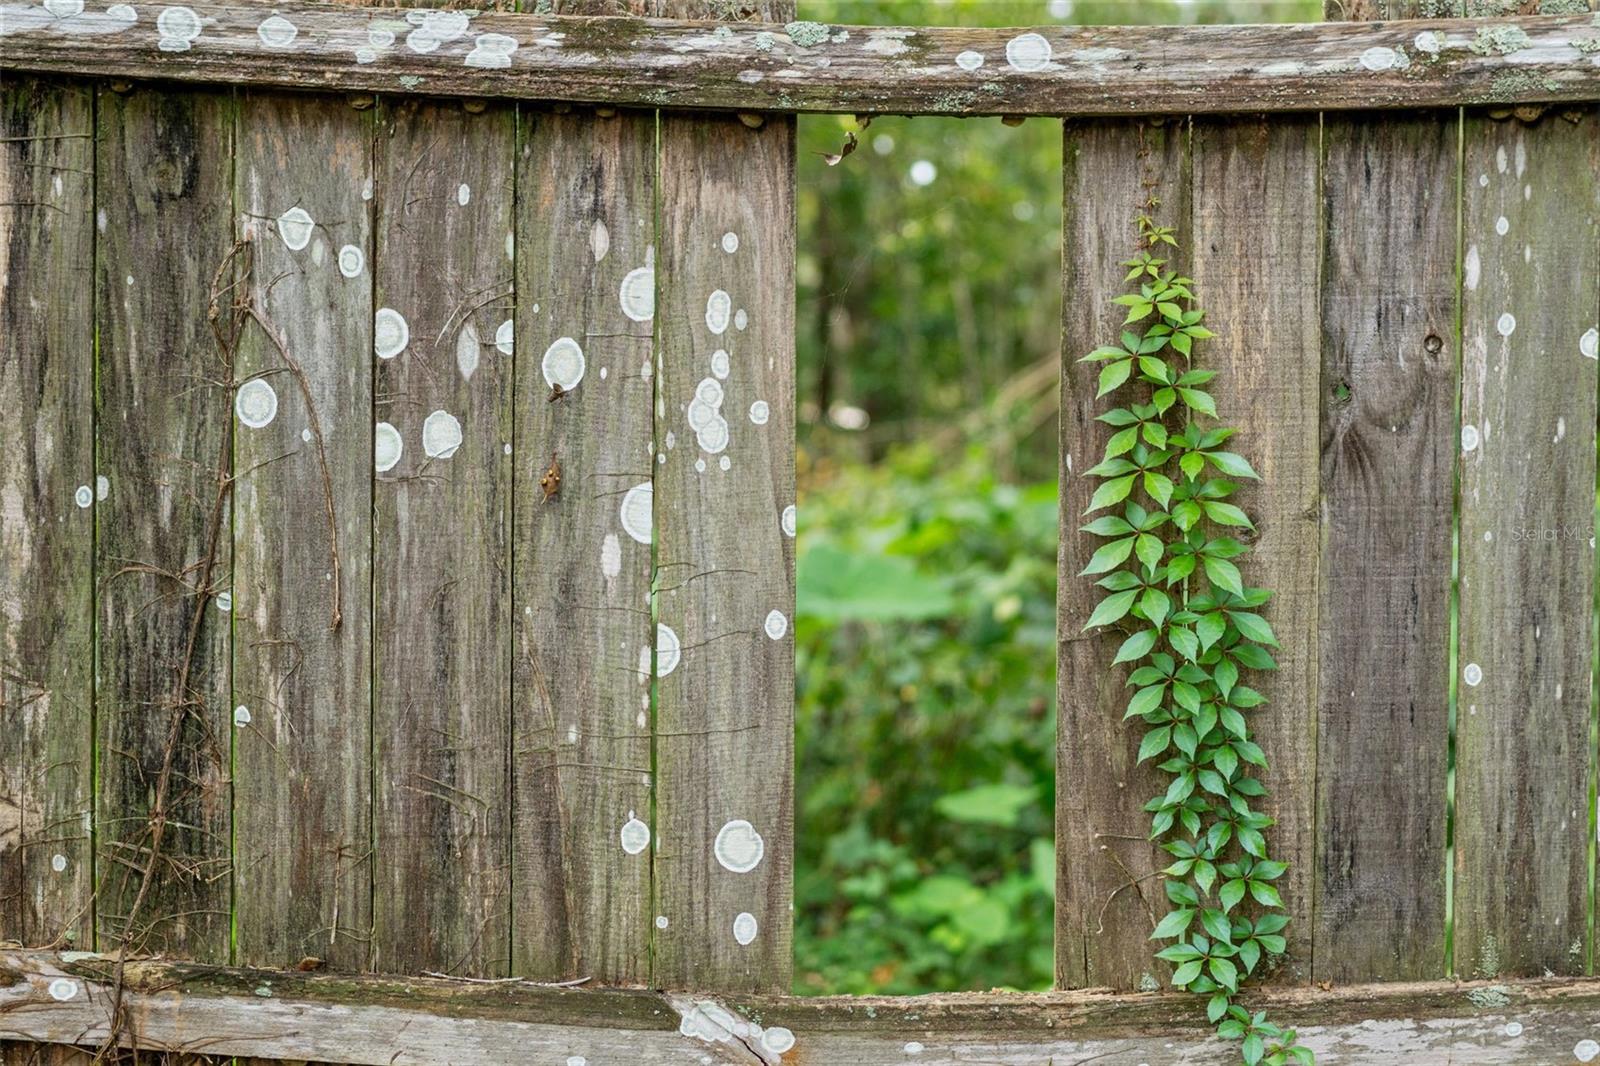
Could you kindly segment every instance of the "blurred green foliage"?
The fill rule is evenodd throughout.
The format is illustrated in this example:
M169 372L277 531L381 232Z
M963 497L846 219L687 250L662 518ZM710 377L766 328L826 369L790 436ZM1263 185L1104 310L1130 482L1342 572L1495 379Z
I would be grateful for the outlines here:
M1058 121L880 117L863 130L848 116L802 116L799 124L798 359L800 518L797 567L796 990L803 993L909 993L996 987L1044 989L1052 976L1057 376L1060 310L1061 129ZM834 24L1009 25L1313 21L1320 0L799 0L799 18ZM856 152L829 167L852 131L860 138Z

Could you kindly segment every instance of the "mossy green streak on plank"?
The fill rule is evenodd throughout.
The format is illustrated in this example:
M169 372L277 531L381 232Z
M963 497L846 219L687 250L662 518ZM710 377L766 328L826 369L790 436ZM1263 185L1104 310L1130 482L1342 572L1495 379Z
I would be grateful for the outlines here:
M1346 114L1325 116L1322 319L1322 570L1318 700L1315 978L1337 981L1414 979L1444 975L1446 766L1448 738L1448 651L1455 450L1458 120L1454 111L1372 118Z
M246 323L236 362L235 589L234 697L250 716L235 732L237 960L254 964L290 964L309 954L346 968L366 965L371 937L371 650L369 638L373 449L372 393L374 329L370 274L346 278L339 266L341 248L353 245L371 263L372 115L337 99L247 93L241 98L236 173L238 224L251 252L245 295L264 320Z
M518 160L516 367L514 647L516 828L513 973L544 979L592 978L601 982L647 983L652 912L648 842L652 793L650 656L654 631L650 607L652 446L655 151L655 114L629 111L603 119L585 109L568 114L525 111Z
M432 971L479 977L507 974L511 802L506 754L510 740L510 473L512 357L496 345L503 324L511 320L514 109L504 104L471 111L460 103L401 100L383 102L377 135L375 253L367 270L341 260L341 274L354 269L353 287L373 283L376 306L395 310L408 323L409 345L393 359L373 358L377 469L374 490L374 966L394 972Z
M99 100L97 306L99 325L99 469L106 491L97 503L99 528L97 551L100 683L98 698L98 942L223 964L229 960L232 707L229 698L231 540L227 501L232 425L231 354L218 343L207 317L212 280L227 262L233 241L232 172L233 100L225 93L102 90Z
M1125 310L1110 301L1124 291L1122 261L1132 256L1138 236L1133 222L1148 194L1158 196L1157 223L1178 226L1180 244L1188 248L1189 140L1186 124L1149 125L1137 122L1087 121L1066 124L1064 148L1063 313L1060 439L1061 518L1058 607L1059 672L1058 676L1056 982L1060 988L1107 986L1130 991L1170 973L1169 965L1154 958L1150 933L1168 906L1160 881L1149 876L1168 862L1149 840L1150 818L1142 804L1167 788L1162 774L1136 762L1140 733L1121 720L1132 691L1124 687L1128 669L1109 666L1123 635L1115 631L1083 632L1100 594L1090 578L1079 576L1100 544L1080 528L1096 485L1081 473L1099 462L1112 429L1095 418L1105 406L1096 399L1098 364L1078 362L1081 356L1117 338ZM1171 266L1186 271L1186 250Z
M1460 595L1455 858L1455 970L1462 974L1582 974L1587 958L1589 727L1594 550L1596 371L1594 332L1600 307L1600 117L1592 108L1576 122L1552 114L1533 124L1469 113L1465 130L1463 233L1463 343L1461 397Z
M94 167L92 90L7 74L0 92L0 412L0 622L0 939L89 946L93 921L91 896L92 592L96 479L93 464L93 325Z
M1267 833L1274 858L1289 863L1289 871L1276 883L1290 916L1287 956L1277 970L1278 980L1305 981L1311 974L1311 959L1320 577L1318 519L1320 370L1319 125L1315 118L1284 118L1196 122L1193 135L1193 274L1197 293L1209 308L1208 325L1219 335L1205 347L1204 365L1219 371L1214 390L1217 406L1239 430L1229 445L1249 460L1264 480L1244 485L1232 500L1253 518L1257 531L1245 569L1245 585L1275 590L1262 612L1276 632L1278 671L1255 678L1268 703L1250 712L1251 726L1270 766L1261 776L1268 793L1256 806L1277 820Z

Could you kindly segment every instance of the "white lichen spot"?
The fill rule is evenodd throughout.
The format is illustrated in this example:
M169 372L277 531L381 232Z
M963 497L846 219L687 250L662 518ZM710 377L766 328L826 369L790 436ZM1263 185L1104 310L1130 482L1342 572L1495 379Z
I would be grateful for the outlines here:
M694 464L697 472L702 473L706 470L706 465L703 458L698 458Z
M503 355L512 355L514 350L514 323L510 318L498 325L495 336L495 346Z
M631 488L625 493L620 508L620 523L624 531L638 543L651 544L653 525L653 485L649 482L643 482Z
M1520 134L1515 150L1515 176L1519 179L1524 175L1527 165L1527 154L1525 142Z
M570 392L580 383L585 373L586 361L581 348L574 338L564 336L556 340L547 348L542 360L542 372L546 382L552 389L558 387L565 392Z
M1563 416L1558 416L1556 430L1552 443L1560 443L1565 437L1567 428L1565 420Z
M274 421L278 406L278 397L272 386L263 379L256 378L246 382L238 390L235 401L235 410L240 421L249 428L262 428Z
M728 822L720 829L715 839L713 850L719 864L731 872L746 873L756 868L764 857L764 840L748 820L736 819Z
M516 39L508 35L497 33L483 33L476 38L473 49L469 52L464 61L466 66L483 69L504 69L511 65L511 55L519 48Z
M1580 1063L1590 1063L1600 1054L1600 1043L1593 1039L1585 1038L1577 1043L1573 1049L1573 1057Z
M51 981L48 987L48 992L53 999L62 1002L67 1002L76 998L79 991L78 983L68 978L60 977Z
M252 720L252 715L247 706L241 704L235 708L233 715L233 721L236 727L244 727L250 724Z
M104 475L96 475L95 490L96 499L103 501L108 497L110 489L110 483L108 478Z
M1498 235L1503 236L1507 235L1510 227L1509 220L1504 216L1499 216L1495 224L1495 229Z
M1524 1031L1524 1025L1516 1020L1505 1023L1504 1032L1506 1036L1514 1038L1521 1036Z
M1581 336L1579 343L1579 351L1582 356L1591 359L1600 359L1600 328L1592 327Z
M730 372L730 355L725 349L718 349L711 355L710 366L713 375L719 379L726 379Z
M1474 425L1464 425L1461 430L1461 445L1463 450L1469 452L1475 450L1480 442L1479 432Z
M794 1033L788 1028L780 1026L775 1026L764 1031L761 1040L761 1044L767 1051L780 1056L795 1047L796 1039Z
M1481 173L1478 180L1480 187L1487 187L1489 184L1489 176L1485 173Z
M663 678L671 674L679 665L682 655L682 646L679 638L673 628L658 622L655 651L656 673L657 678Z
M422 441L424 453L431 459L449 459L455 454L463 440L462 426L453 415L441 409L431 412L423 424Z
M227 613L231 612L232 604L232 596L230 591L221 591L215 598L215 604L218 610Z
M764 622L763 628L767 636L773 640L779 640L786 634L788 627L788 620L782 612L775 609L770 611Z
M1475 244L1469 247L1464 257L1464 285L1468 291L1477 290L1481 274L1481 259L1478 248Z
M608 228L603 220L597 219L591 225L588 238L589 246L594 262L599 263L605 258L609 251L611 242Z
M403 439L398 430L389 422L378 422L374 428L374 454L375 470L380 473L389 471L397 465L403 454Z
M768 403L763 400L757 400L752 403L749 410L749 417L752 424L763 425L767 423L769 419L770 411Z
M277 218L277 225L280 236L286 247L293 251L304 250L310 242L315 226L312 216L300 206L290 208Z
M784 508L780 517L780 526L784 534L792 538L796 535L797 509L795 505L791 504Z
M361 65L368 65L376 62L378 58L378 53L375 49L365 46L360 46L354 49L354 57L357 63Z
M732 464L731 459L728 455L724 454L718 459L718 465L721 470L725 472L731 469Z
M636 855L642 852L648 847L651 834L648 826L637 818L634 811L630 810L626 821L620 829L619 836L622 849L629 855Z
M65 855L57 852L51 859L51 866L52 870L58 873L66 871L68 861Z
M732 927L732 933L736 942L742 946L747 946L755 940L758 933L758 923L754 915L748 912L741 912L735 917Z
M364 255L363 250L352 244L347 244L341 247L337 257L337 263L341 274L347 278L354 278L360 275L364 268Z
M725 290L717 289L709 295L706 306L705 319L708 330L715 335L722 335L729 326L732 307L731 297Z
M1498 317L1496 324L1496 329L1499 334L1504 337L1509 337L1514 331L1516 327L1516 319L1511 313L1507 312Z
M630 270L622 280L619 293L620 306L626 317L635 322L647 322L653 318L655 306L655 276L653 266L648 265Z
M919 1055L925 1050L923 1044L917 1041L910 1041L905 1044L903 1050L906 1055Z
M474 326L470 322L464 324L458 335L456 349L456 358L458 369L464 380L469 380L479 365L482 344Z
M390 359L400 354L409 344L409 327L404 317L396 309L385 307L376 311L374 327L374 349L377 356L382 359Z
M471 202L471 191L469 183L460 183L457 190L456 199L459 206L465 207Z
M265 46L279 49L290 48L298 35L298 28L289 20L279 15L273 15L262 22L258 27L258 36Z
M734 231L729 231L724 233L721 239L721 248L725 253L732 254L737 252L740 243L738 235Z
M1394 48L1383 46L1374 46L1365 50L1361 55L1359 60L1361 65L1368 70L1376 72L1392 69L1398 63L1398 54Z
M79 486L74 494L74 501L79 508L84 509L89 508L94 502L94 497L93 490L86 484Z
M621 549L619 540L615 534L607 533L603 539L601 550L601 569L604 576L608 579L614 579L619 576L621 568Z
M1015 69L1022 72L1035 72L1045 69L1052 57L1052 48L1048 40L1038 33L1030 32L1019 35L1007 43L1005 50L1008 64Z
M657 915L654 922L657 929L664 930L668 928L670 924L669 919L664 915Z
M1496 148L1495 159L1497 172L1501 174L1506 173L1509 167L1509 159L1508 154L1504 146L1500 146Z
M970 72L980 69L984 63L984 56L980 53L971 49L963 51L956 56L955 63L960 69Z
M42 5L45 11L59 19L66 19L75 17L82 13L84 6L83 0L43 0Z
M1480 684L1483 678L1483 672L1481 666L1474 662L1466 665L1463 671L1463 679L1467 685L1475 687Z
M158 48L166 52L180 52L189 50L193 42L200 37L202 24L201 20L194 10L185 6L171 6L162 10L157 19L157 30L159 35Z
M735 329L742 332L748 327L748 315L744 308L740 308L735 312L733 322Z
M1442 51L1445 41L1444 35L1435 31L1423 31L1414 38L1413 44L1417 51L1431 55L1437 55Z
M586 1057L579 1055L573 1055L566 1058L566 1066L588 1066Z

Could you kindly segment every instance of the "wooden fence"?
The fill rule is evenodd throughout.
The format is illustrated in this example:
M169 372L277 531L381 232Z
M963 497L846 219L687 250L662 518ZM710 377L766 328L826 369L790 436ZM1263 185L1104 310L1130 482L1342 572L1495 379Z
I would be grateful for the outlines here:
M0 7L0 942L0 1039L335 1062L933 1062L1228 1062L1185 996L1096 992L909 1000L789 1000L792 883L794 110L1065 114L1057 970L1061 989L1141 990L1166 979L1147 938L1163 908L1142 800L1160 790L1134 756L1110 634L1079 634L1093 604L1079 519L1104 440L1092 375L1071 358L1114 336L1134 205L1155 189L1219 334L1203 355L1263 483L1241 501L1257 522L1252 582L1278 590L1268 613L1284 647L1254 725L1266 750L1290 946L1263 994L1330 1062L1581 1063L1600 1037L1593 960L1595 486L1600 273L1600 16L1574 13L1374 25L1182 30L918 31L790 23L782 0L763 0L759 25L257 5L51 3ZM1467 15L1457 4L1372 13ZM599 993L537 982L638 987Z

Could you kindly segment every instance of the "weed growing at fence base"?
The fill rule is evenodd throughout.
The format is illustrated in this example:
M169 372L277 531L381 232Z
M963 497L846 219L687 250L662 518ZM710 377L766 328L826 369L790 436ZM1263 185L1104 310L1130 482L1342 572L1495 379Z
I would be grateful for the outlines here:
M1125 720L1139 719L1147 726L1137 755L1172 776L1168 789L1144 806L1152 814L1151 837L1176 860L1163 870L1165 891L1173 907L1158 924L1151 939L1173 942L1155 954L1174 966L1172 983L1208 998L1208 1016L1222 1036L1240 1041L1247 1066L1311 1063L1315 1057L1288 1031L1235 1002L1242 982L1269 956L1284 952L1287 920L1275 882L1288 868L1270 857L1264 833L1273 820L1250 806L1266 792L1251 768L1265 768L1265 755L1252 738L1246 714L1266 701L1243 681L1248 671L1275 669L1273 630L1259 612L1272 592L1247 586L1236 561L1249 550L1231 531L1254 529L1248 514L1230 501L1239 480L1259 477L1245 458L1225 447L1234 430L1214 423L1219 414L1206 387L1216 372L1193 367L1196 344L1211 336L1186 278L1169 269L1159 250L1178 246L1172 228L1156 226L1151 214L1159 204L1152 195L1136 222L1140 240L1125 278L1137 287L1114 301L1128 309L1118 344L1096 348L1081 361L1100 363L1098 396L1129 390L1140 398L1096 416L1114 429L1101 462L1087 473L1102 479L1086 513L1104 512L1083 529L1106 540L1083 570L1107 591L1085 627L1117 626L1126 632L1113 663L1134 663Z

